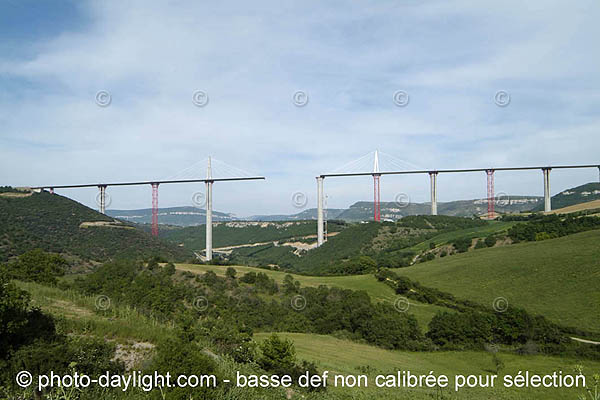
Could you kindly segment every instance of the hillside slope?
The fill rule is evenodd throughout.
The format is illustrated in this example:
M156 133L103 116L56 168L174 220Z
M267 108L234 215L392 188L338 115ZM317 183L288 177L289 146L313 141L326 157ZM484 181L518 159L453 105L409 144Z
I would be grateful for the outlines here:
M592 182L573 188L565 190L552 197L551 200L552 209L557 209L566 207L595 200L600 200L600 183L596 182ZM543 204L539 204L533 211L543 211Z
M399 274L417 281L426 286L434 287L449 292L462 299L468 299L491 306L496 298L506 298L510 305L521 307L533 313L541 314L560 324L600 334L600 320L598 314L600 307L600 297L597 292L600 285L600 230L594 230L555 239L517 244L509 246L478 250L417 265L407 268L394 270Z
M520 399L539 399L550 400L577 399L582 390L570 388L506 388L502 385L492 388L460 388L460 396L450 397L448 393L424 388L413 389L401 388L379 388L372 384L377 374L394 374L401 366L415 374L427 374L433 370L436 375L441 374L451 375L458 374L488 375L494 367L489 353L472 351L460 352L411 352L386 350L359 343L323 335L295 333L280 333L278 334L293 341L299 357L317 363L321 368L341 374L354 375L358 372L369 375L369 386L359 389L364 395L357 395L357 389L333 387L327 390L346 396L342 398L379 398L394 399L398 396L403 399L460 399L464 400L477 399L511 400ZM524 357L515 354L504 353L500 355L504 364L503 374L516 375L520 370L543 375L549 371L569 371L577 364L583 364L588 373L588 380L593 379L589 375L600 368L600 362L587 361L538 355ZM270 333L259 333L254 335L257 340L266 340Z
M141 256L160 255L174 259L184 259L187 253L182 249L172 244L161 241L134 227L116 222L112 219L68 198L42 191L25 197L0 197L0 261L4 261L34 248L41 248L47 251L73 255L86 259L101 261L111 258L130 256L137 257Z
M317 226L316 221L259 222L243 221L232 221L213 224L213 247L220 247L276 241L309 236L316 236ZM206 232L206 225L181 228L173 227L163 229L161 233L164 239L191 250L200 251L205 248ZM330 221L329 226L330 232L336 232L345 228L344 224Z

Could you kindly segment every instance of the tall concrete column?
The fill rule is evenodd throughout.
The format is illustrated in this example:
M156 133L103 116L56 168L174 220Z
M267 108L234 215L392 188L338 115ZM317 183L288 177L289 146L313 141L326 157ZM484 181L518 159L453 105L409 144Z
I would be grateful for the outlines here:
M546 212L550 212L552 208L551 207L550 186L550 172L551 168L547 167L542 169L543 173L544 181L544 211Z
M212 258L212 187L213 181L207 181L206 184L206 260L211 262Z
M431 189L431 215L437 215L437 178L438 172L433 171L435 172L429 172L430 177Z
M324 177L317 177L317 246L321 246L324 241L324 227L323 206L323 183Z
M107 213L106 212L106 185L102 185L98 186L99 190L100 190L99 195L99 212L103 214Z

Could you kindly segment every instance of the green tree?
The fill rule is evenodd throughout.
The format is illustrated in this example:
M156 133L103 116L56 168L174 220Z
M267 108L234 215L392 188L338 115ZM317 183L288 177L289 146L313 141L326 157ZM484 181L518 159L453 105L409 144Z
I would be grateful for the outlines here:
M63 257L57 254L47 253L40 249L35 249L25 253L18 257L17 261L6 264L4 268L8 271L9 276L15 279L26 281L32 281L45 284L56 284L57 278L64 275L69 264Z
M231 279L235 279L237 274L237 272L234 268L230 267L229 266L226 270L226 276Z
M261 355L259 359L259 365L264 369L273 373L288 374L294 370L296 362L296 356L293 342L287 339L281 339L277 334L273 334L260 345Z
M295 281L292 275L287 274L284 278L283 283L284 294L290 294L297 293L300 287L300 283L297 281Z

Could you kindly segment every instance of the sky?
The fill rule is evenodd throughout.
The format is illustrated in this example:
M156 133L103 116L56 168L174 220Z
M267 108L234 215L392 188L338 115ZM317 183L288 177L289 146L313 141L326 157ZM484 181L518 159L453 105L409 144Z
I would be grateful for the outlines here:
M240 215L294 213L316 205L316 175L330 172L377 149L408 164L428 169L574 164L599 164L600 126L600 3L596 1L384 1L168 1L58 1L8 0L0 3L0 185L29 186L163 179L197 164L198 178L204 178L204 161L208 156L253 175L266 176L265 181L214 184L214 209ZM372 177L325 179L328 207L342 208L373 197ZM485 173L445 175L438 178L438 201L486 197ZM414 202L429 201L429 177L419 176L382 177L381 201L391 201L405 193ZM542 171L496 172L496 192L518 195L543 195ZM150 208L151 187L108 188L111 209ZM202 184L160 185L159 206L192 206L194 194L204 191ZM599 179L598 169L551 171L551 193ZM96 209L96 189L65 189L56 191ZM308 203L299 207L296 193L304 193Z

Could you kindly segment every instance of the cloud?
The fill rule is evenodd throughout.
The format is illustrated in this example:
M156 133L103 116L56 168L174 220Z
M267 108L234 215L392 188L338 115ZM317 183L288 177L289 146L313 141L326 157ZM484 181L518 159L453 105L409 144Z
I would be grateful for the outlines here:
M81 24L65 24L69 29L19 41L19 35L10 35L13 45L25 48L28 56L0 55L1 181L16 185L161 178L209 156L267 176L267 182L231 184L215 190L215 208L240 214L294 212L291 194L299 190L313 195L316 175L331 170L376 148L421 166L438 168L597 162L600 99L598 95L600 55L595 50L600 6L592 0L571 5L563 2L495 3L461 2L386 2L334 3L222 2L213 5L181 0L164 4L108 1L79 4ZM339 207L372 197L369 179L327 183L333 195L329 205ZM448 187L440 183L440 200L485 195L485 177L455 177ZM524 179L517 174L501 178L504 192L541 194L541 176ZM148 189L120 191L113 198L113 207L146 207L151 203ZM161 205L184 205L198 187L161 187ZM559 173L552 184L557 190L595 179L597 171ZM427 177L410 179L411 197L427 200ZM511 104L503 109L494 105L494 93L502 89L511 93ZM408 92L411 99L407 107L395 107L391 97L399 88ZM292 94L299 89L308 92L310 103L300 109L292 104ZM208 106L198 108L191 102L194 90L204 90L209 96ZM110 107L98 107L93 98L100 89L112 93ZM383 199L393 200L397 180L382 180ZM94 193L69 192L75 198L93 206Z

